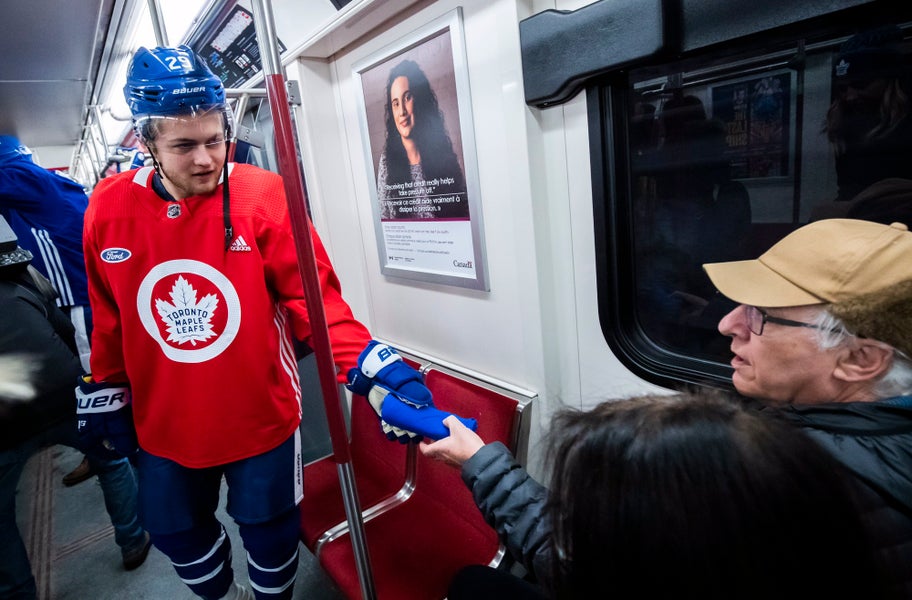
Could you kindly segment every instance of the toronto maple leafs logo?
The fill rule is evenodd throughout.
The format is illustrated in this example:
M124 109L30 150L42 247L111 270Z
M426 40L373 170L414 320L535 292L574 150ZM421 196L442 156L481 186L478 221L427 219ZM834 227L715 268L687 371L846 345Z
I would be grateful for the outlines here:
M173 260L156 265L144 278L137 293L137 307L141 321L148 334L155 339L167 357L177 362L194 363L203 362L221 354L233 341L239 329L241 314L238 294L230 280L210 265L195 260Z
M207 294L197 302L197 292L184 277L179 275L170 293L171 303L159 299L155 299L155 305L160 317L167 327L169 334L167 340L180 344L189 343L194 346L200 341L204 341L215 335L212 326L212 318L218 305L218 297L214 294Z

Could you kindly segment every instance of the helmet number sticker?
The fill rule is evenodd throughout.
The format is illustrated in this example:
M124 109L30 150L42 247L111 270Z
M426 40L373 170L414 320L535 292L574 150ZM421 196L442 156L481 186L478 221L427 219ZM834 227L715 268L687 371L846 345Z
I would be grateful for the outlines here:
M166 57L166 66L171 71L182 71L186 70L189 71L193 69L193 65L188 56L182 53L175 56L170 56Z

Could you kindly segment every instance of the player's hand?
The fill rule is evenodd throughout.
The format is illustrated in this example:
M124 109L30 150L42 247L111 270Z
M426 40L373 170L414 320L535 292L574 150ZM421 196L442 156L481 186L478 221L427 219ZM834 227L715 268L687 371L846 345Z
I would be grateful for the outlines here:
M435 439L448 435L448 431L441 421L449 414L434 407L431 393L425 385L422 374L406 363L394 348L372 340L359 356L357 367L349 369L347 387L355 393L365 396L380 420L382 428L388 439L403 443L418 442L425 436ZM476 428L478 424L472 419L465 419L464 423L469 427Z
M75 392L77 400L77 426L82 449L87 453L106 458L131 457L139 449L132 416L132 394L128 384L100 383L93 381L90 374L79 378Z

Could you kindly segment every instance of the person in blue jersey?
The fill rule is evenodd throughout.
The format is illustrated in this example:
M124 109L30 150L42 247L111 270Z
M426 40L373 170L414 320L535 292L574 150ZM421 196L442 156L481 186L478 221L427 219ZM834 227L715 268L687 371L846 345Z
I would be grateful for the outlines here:
M80 360L84 369L88 371L89 343L91 328L91 318L82 245L83 218L89 200L83 187L72 179L44 168L34 162L30 150L13 135L0 135L0 211L18 237L20 245L33 254L33 266L49 279L59 295L58 304L69 316L76 329Z
M51 282L58 295L57 304L69 317L75 328L75 336L80 362L84 371L89 372L90 341L92 325L82 244L83 220L88 201L87 194L80 184L67 177L44 168L33 161L32 152L14 135L0 135L0 214L4 217L19 239L19 244L33 255L33 266ZM84 481L93 475L89 461L83 458L82 462L62 479L67 486Z

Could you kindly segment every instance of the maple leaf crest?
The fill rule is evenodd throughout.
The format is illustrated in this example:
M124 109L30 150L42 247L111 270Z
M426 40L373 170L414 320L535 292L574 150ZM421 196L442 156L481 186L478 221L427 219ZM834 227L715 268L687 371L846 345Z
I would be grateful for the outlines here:
M167 341L179 344L190 342L193 346L215 335L211 323L212 318L217 308L218 298L213 294L207 294L197 303L197 292L184 277L178 276L170 292L171 302L156 298L155 307L161 319L167 327L168 335Z

